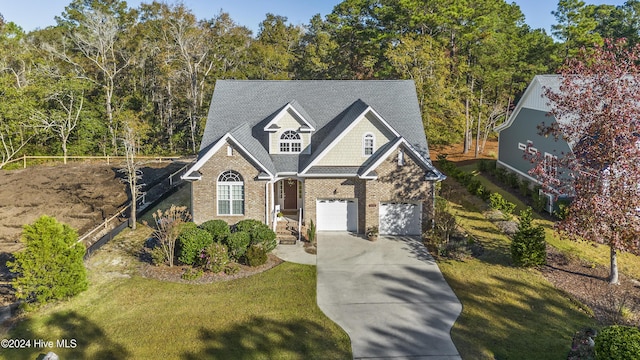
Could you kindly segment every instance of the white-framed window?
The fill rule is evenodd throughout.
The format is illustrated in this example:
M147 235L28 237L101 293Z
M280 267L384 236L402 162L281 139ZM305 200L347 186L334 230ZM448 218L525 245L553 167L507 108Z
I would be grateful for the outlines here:
M545 152L544 157L544 168L545 174L556 179L557 175L558 161L557 157L551 154Z
M521 150L525 151L527 147L528 146L522 143L518 143L518 149Z
M367 157L372 155L374 151L375 145L375 138L373 134L371 133L365 133L363 137L363 155Z
M244 184L242 176L238 173L232 170L224 171L218 178L217 185L218 215L244 215Z
M302 149L302 143L300 135L296 132L292 130L287 130L281 135L279 144L279 148L281 153L300 153Z

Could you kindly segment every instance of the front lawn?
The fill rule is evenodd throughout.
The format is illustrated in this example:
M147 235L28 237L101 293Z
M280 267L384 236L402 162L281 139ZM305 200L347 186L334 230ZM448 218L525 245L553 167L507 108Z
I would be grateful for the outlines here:
M107 265L90 268L90 288L75 299L47 307L30 314L4 338L41 339L49 341L76 339L76 348L54 348L2 350L0 356L7 359L33 359L52 350L63 359L204 359L348 359L352 357L348 335L320 311L316 304L316 267L284 263L262 273L236 280L199 285L164 282L125 273L110 272L116 263L130 270L135 267L126 258L115 257L107 250L102 250L89 261Z
M463 359L566 359L574 333L582 328L596 325L585 308L571 300L565 293L556 289L537 270L512 267L509 250L510 240L492 223L483 216L481 200L474 198L449 178L446 183L454 189L448 195L452 209L460 224L484 249L482 255L462 261L446 260L438 263L446 279L462 303L463 310L450 333Z

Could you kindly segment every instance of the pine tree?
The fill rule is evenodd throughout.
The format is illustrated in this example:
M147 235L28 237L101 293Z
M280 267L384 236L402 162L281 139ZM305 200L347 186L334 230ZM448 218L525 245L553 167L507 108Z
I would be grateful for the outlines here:
M532 226L532 208L528 208L520 212L520 222L518 227L518 231L514 234L511 245L511 252L513 261L516 265L526 267L546 264L546 246L544 228L541 226Z

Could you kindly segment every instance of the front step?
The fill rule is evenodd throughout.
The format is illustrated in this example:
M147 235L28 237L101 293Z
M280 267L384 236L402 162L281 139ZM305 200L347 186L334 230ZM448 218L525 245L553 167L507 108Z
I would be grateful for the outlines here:
M279 244L286 245L295 245L297 241L297 232L298 222L291 219L285 218L278 222L276 226L276 233Z

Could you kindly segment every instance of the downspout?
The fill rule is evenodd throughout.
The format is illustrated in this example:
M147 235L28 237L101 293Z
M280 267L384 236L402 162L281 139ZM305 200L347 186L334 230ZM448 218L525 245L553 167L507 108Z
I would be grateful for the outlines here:
M266 225L270 225L269 220L269 186L270 182L268 180L265 184L265 223Z

